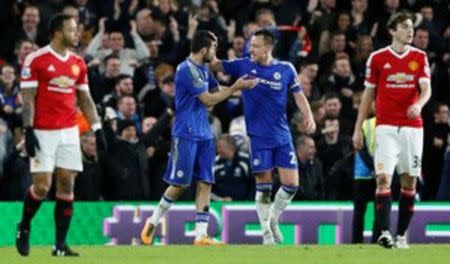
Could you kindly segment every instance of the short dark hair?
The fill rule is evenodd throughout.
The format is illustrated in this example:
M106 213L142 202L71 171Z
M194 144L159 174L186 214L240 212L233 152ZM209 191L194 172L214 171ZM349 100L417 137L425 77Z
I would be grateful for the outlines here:
M103 59L103 64L104 62L105 66L110 59L115 59L120 60L120 57L116 54L113 53L107 56Z
M413 20L412 16L408 13L404 12L399 12L401 13L395 13L391 16L387 22L387 28L389 29L396 30L398 24L402 23L408 19Z
M273 32L267 29L259 29L261 30L257 30L254 34L254 36L262 36L264 41L266 45L274 46L276 44L276 40L275 36Z
M61 13L57 13L59 14L56 14L50 18L48 26L50 37L53 37L56 31L62 30L64 25L64 21L71 19L72 19L72 17L68 15Z
M214 41L217 41L217 37L210 31L204 30L199 30L195 32L191 42L191 52L196 53L197 53L203 48L207 48L211 47L211 46Z
M132 79L132 77L130 75L126 74L120 74L116 77L115 81L115 85L121 84L120 83L120 82L126 79Z
M326 94L325 92L324 98L324 102L329 100L332 99L339 99L337 100L341 101L341 99L339 95L335 92L327 92Z

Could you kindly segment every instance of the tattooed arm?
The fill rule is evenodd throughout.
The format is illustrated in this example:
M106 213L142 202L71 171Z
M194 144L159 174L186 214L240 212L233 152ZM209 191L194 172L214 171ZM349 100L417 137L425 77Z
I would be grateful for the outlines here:
M34 113L36 89L35 88L32 88L28 89L22 89L21 92L23 100L23 108L22 113L23 127L32 127L34 122Z

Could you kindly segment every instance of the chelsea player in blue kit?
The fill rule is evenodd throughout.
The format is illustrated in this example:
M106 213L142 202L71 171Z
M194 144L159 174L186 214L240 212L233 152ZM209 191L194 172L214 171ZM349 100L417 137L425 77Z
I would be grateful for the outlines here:
M228 61L221 61L214 59L211 65L214 70L221 70L234 77L248 75L257 80L258 84L253 89L243 91L242 95L244 106L244 111L247 133L250 139L251 159L252 169L255 176L257 190L255 199L258 216L263 233L263 244L273 244L282 242L282 236L278 226L279 217L296 193L299 184L298 165L291 134L288 125L286 114L286 107L288 96L288 92L292 92L295 102L304 118L303 126L308 133L314 133L316 126L308 102L297 80L297 72L291 63L277 60L272 57L272 51L275 44L275 37L269 30L263 29L256 32L252 37L250 43L250 58L239 59ZM271 206L272 176L273 168L277 168L282 186L277 192L274 201Z
M236 91L255 86L257 81L243 77L239 79L230 87L219 87L219 83L209 71L205 64L215 57L217 46L217 37L209 31L200 30L195 33L191 42L191 55L177 67L175 78L175 103L176 109L175 120L172 130L172 149L164 179L169 185L152 216L147 219L141 234L141 239L144 244L152 244L154 233L161 218L174 202L191 183L193 179L197 181L196 210L196 237L193 244L200 245L213 245L219 243L207 236L207 230L209 219L209 211L211 186L214 182L213 167L215 156L215 144L208 118L208 107L211 107L227 98ZM212 93L208 91L219 88L217 92Z

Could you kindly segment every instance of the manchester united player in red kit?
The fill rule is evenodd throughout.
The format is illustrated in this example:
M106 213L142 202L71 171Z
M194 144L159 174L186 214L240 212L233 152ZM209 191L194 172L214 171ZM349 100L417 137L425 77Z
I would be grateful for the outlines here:
M387 25L392 38L392 44L371 54L367 61L365 86L353 137L354 149L359 150L363 146L362 123L366 118L373 100L375 97L377 123L376 130L376 147L374 157L374 165L377 178L376 201L376 220L382 232L377 242L383 247L390 248L394 246L398 248L408 248L406 232L414 211L414 203L417 177L421 175L421 163L423 143L423 132L421 110L431 96L430 73L428 62L425 52L410 46L414 34L412 18L407 14L403 13L397 13L390 18ZM399 215L395 242L390 233L391 189L391 181L395 168L401 177L401 195L399 203Z
M30 157L30 168L32 175L32 184L25 196L22 218L17 227L16 249L23 256L27 256L29 252L29 241L31 221L51 187L53 173L55 170L56 184L56 200L54 213L55 225L55 244L52 252L52 256L78 256L78 254L70 249L65 242L73 212L74 188L74 180L77 173L82 170L82 163L78 130L76 120L77 104L87 118L96 134L99 151L106 150L106 142L96 110L95 106L90 95L87 82L87 68L84 60L69 50L77 45L79 37L75 20L67 15L58 14L50 19L49 28L51 39L50 44L28 55L24 63L21 75L21 91L24 103L23 108L23 122L25 129L25 137L26 150Z

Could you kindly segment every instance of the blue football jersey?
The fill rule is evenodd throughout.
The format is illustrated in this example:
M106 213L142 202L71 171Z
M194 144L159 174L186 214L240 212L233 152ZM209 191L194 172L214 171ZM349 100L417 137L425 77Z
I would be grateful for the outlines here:
M172 130L172 135L181 138L193 140L201 140L212 139L213 137L212 131L208 119L208 111L205 105L196 97L209 89L217 88L219 84L212 74L211 74L206 66L202 65L198 65L188 58L185 61L178 65L175 75L175 106L176 110L175 121Z
M223 68L226 73L236 78L240 77L247 74L257 78L258 83L253 89L243 90L242 96L244 104L244 110L247 132L249 136L255 138L256 142L260 142L263 147L271 148L283 145L292 141L286 114L286 108L288 97L288 92L300 92L301 88L297 80L297 74L295 69L291 63L277 60L272 60L271 65L260 65L247 58L228 61L222 61Z

